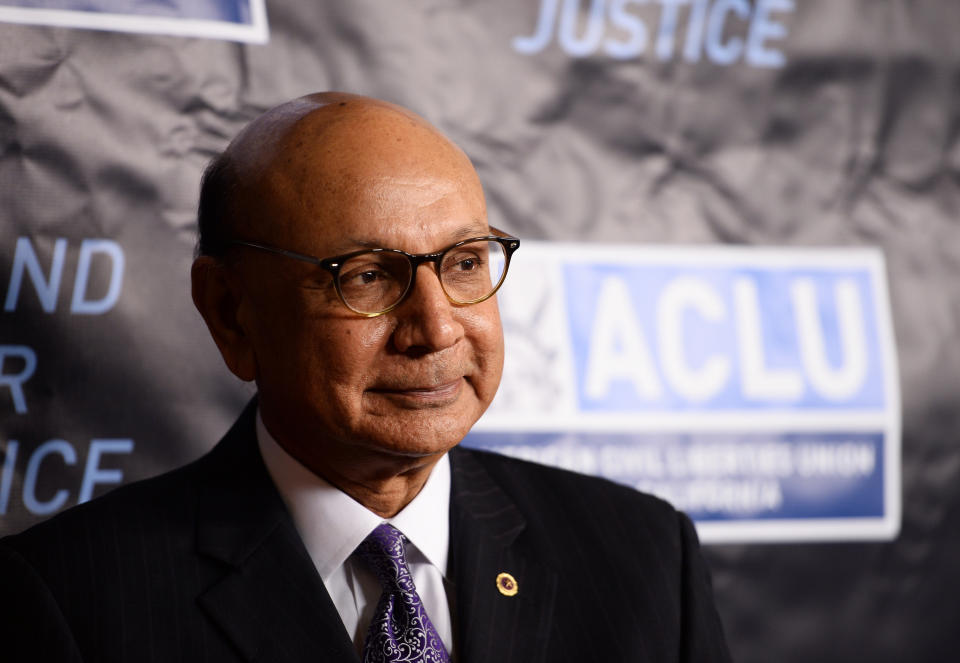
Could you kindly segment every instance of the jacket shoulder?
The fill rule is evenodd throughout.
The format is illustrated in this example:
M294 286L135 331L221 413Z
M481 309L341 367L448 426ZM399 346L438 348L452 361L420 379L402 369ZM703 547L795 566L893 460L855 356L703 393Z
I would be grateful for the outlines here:
M674 507L663 499L602 477L594 476L480 449L468 448L459 448L458 452L477 461L493 474L517 479L524 478L552 491L569 492L580 494L584 491L606 495L609 499L633 502L641 507L670 514L676 513Z
M109 550L136 536L141 538L153 535L169 537L180 531L192 535L198 498L206 486L223 483L230 472L250 472L251 460L257 453L255 444L249 443L252 438L254 409L251 403L217 445L197 460L154 477L126 484L88 502L74 506L20 533L0 540L0 544L16 548L26 557L32 557L31 552L49 550L52 544L74 542L74 548L84 542L94 549Z
M654 545L665 545L679 552L683 528L690 520L663 499L606 479L544 465L483 450L464 448L457 450L467 464L475 463L481 466L511 498L535 527L557 531L578 530L585 537L613 544L613 539L635 540L641 537Z
M62 547L68 547L78 550L85 546L96 549L123 547L124 541L134 535L149 538L151 531L163 530L167 532L189 526L196 498L197 474L200 460L191 464L154 477L126 484L88 502L74 506L17 534L0 539L0 545L17 550L22 556L43 566L43 560Z

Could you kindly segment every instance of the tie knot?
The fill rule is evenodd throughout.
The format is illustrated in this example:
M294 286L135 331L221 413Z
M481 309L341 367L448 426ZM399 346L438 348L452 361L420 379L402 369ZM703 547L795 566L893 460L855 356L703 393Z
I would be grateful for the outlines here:
M410 581L410 573L406 563L404 546L405 542L405 537L400 531L387 523L383 523L373 530L357 548L355 552L373 571L384 588L393 588Z

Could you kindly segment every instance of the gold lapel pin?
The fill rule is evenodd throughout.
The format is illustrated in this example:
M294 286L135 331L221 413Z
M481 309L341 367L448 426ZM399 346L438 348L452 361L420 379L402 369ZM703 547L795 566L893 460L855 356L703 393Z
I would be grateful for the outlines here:
M502 595L510 597L516 595L518 592L518 584L515 578L510 573L502 572L496 577L496 585L498 590Z

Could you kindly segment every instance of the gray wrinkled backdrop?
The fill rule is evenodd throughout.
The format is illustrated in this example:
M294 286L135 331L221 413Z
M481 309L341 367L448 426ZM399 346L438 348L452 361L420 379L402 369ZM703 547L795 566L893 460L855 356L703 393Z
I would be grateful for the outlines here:
M0 297L7 296L17 237L29 237L47 275L57 238L67 238L67 249L56 309L46 313L27 278L13 310L0 311L0 345L28 346L36 353L36 373L23 385L27 413L16 413L10 389L0 387L0 469L15 440L20 447L5 489L0 483L0 534L15 532L38 520L21 502L29 455L46 440L64 439L77 455L72 465L59 454L46 457L34 493L46 502L67 489L66 506L76 503L91 439L134 439L135 453L104 455L99 465L124 471L124 481L149 476L196 457L216 441L253 391L229 376L189 299L188 273L194 241L196 195L201 169L246 121L278 102L316 90L341 89L378 96L414 108L444 130L471 155L487 187L492 223L526 238L590 242L878 246L886 253L903 394L903 526L893 543L708 546L719 608L738 661L956 661L960 618L960 287L960 4L949 0L794 0L721 1L732 7L724 39L750 37L736 10L768 5L785 34L766 43L786 57L783 67L753 66L743 53L731 63L683 55L690 6L681 2L675 44L656 44L658 24L671 2L565 1L579 11L580 53L571 53L555 36L539 53L519 53L513 39L534 34L541 0L408 0L268 0L271 42L261 46L209 40L0 24ZM123 291L115 307L101 315L70 314L80 246L83 239L113 239L125 253ZM649 35L643 53L620 59L612 55L635 35L618 10L646 23ZM98 256L93 259L88 298L106 292L110 262ZM588 10L600 5L604 38L590 46ZM4 375L23 370L23 358L7 356Z

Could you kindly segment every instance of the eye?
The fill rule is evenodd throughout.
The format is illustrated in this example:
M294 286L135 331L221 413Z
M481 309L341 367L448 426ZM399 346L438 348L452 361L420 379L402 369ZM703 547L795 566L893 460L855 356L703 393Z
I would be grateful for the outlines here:
M393 292L405 288L410 276L409 262L404 256L389 252L377 252L358 255L346 261L339 273L339 284L343 294L354 296L362 292L364 296L370 296L374 293Z
M483 266L484 261L475 251L459 251L445 257L443 267L444 271L468 272L475 271Z
M354 287L369 285L392 277L381 268L374 266L353 269L345 273L342 272L340 276L341 284Z

